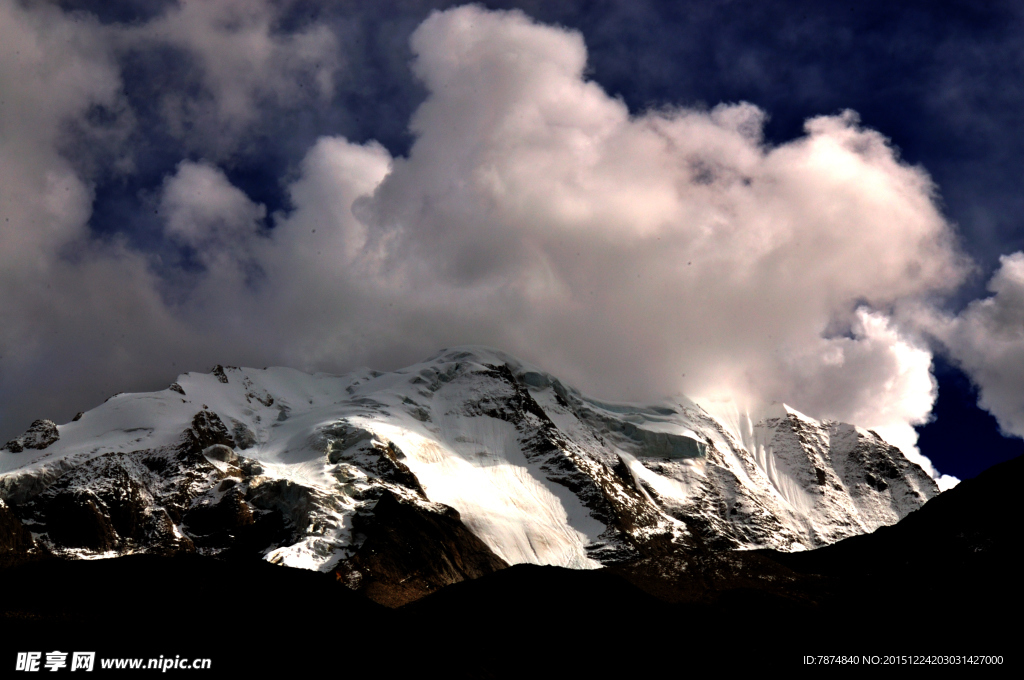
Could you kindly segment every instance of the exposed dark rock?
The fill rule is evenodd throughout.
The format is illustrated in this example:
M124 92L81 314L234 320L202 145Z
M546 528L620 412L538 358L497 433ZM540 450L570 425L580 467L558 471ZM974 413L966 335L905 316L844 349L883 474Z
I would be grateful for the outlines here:
M217 414L204 408L194 416L191 427L183 433L182 453L200 454L203 450L212 445L219 444L234 448L237 444Z
M106 509L101 501L93 494L84 492L58 494L50 499L42 513L46 520L46 532L49 539L58 547L73 548L83 548L98 552L105 552L117 548L118 538Z
M162 508L151 509L151 516L149 530L149 539L144 547L146 553L156 555L171 556L179 554L195 552L196 546L190 537L175 530L175 523L166 509Z
M374 473L379 480L392 483L409 489L425 500L426 494L415 475L404 461L406 456L394 442L383 442L369 431L342 420L320 429L310 438L309 443L312 448L326 452L328 462L332 464L347 463L355 463L366 467L367 472Z
M252 390L252 382L247 378L243 379L243 384L247 390L245 397L251 403L253 398L267 408L273 405L275 401L272 395L265 392L259 393Z
M188 533L206 536L223 532L229 533L242 527L249 526L255 523L252 511L245 501L242 493L237 489L232 489L215 502L203 502L195 505L184 514L183 521Z
M883 480L870 473L865 474L865 479L868 485L875 489L879 491L883 491L888 488L888 484Z
M316 440L310 442L313 447L327 452L328 463L336 464L346 459L348 451L358 444L365 442L369 443L373 441L375 437L372 433L365 429L351 426L347 421L340 421L320 429L315 436Z
M126 548L129 542L148 538L151 521L150 511L151 495L140 477L136 459L122 454L109 454L89 461L72 472L62 476L28 505L29 513L45 526L49 538L60 547L89 549L103 551ZM91 478L103 481L92 485L82 483Z
M624 459L620 455L618 462L611 468L613 473L623 482L628 486L636 489L636 481Z
M53 443L59 440L59 433L55 423L50 420L35 420L25 432L17 438L6 443L4 447L14 454L27 449L44 449Z
M222 383L227 384L229 381L225 373L224 367L218 364L219 365L215 365L211 371L212 374L217 377L218 381Z
M0 500L0 567L7 566L23 560L36 546L31 533L24 525L12 509Z
M301 526L303 522L308 522L310 514L315 512L317 505L314 490L310 488L285 479L275 479L256 484L251 487L246 499L252 506L260 510L279 512L286 523L293 527Z
M255 433L246 425L239 421L232 419L232 427L231 434L236 444L236 447L243 450L253 447L257 444L257 439Z
M414 491L423 499L427 499L426 493L416 476L402 460L405 456L393 442L389 442L386 446L374 448L381 455L375 468L381 479L394 483Z
M176 392L184 396L186 394L182 387L176 382L170 385L168 389Z
M353 557L345 561L335 572L339 580L377 602L393 607L399 606L453 583L476 578L507 567L507 563L496 555L462 523L459 512L445 505L440 512L420 504L403 501L390 492L384 491L370 516L361 518L357 529L365 538Z
M44 533L45 542L59 552L69 549L121 553L137 551L166 555L193 551L198 547L231 556L258 559L271 548L296 541L296 527L306 527L315 505L308 489L287 482L252 484L263 467L239 456L226 444L212 444L195 455L181 456L181 448L106 454L75 466L33 494L17 514L22 521L30 521ZM225 436L214 413L200 412L186 436L193 450L201 442ZM210 462L228 465L223 473Z
M225 529L220 532L196 539L199 542L217 549L218 557L246 562L263 559L266 554L275 547L293 542L295 537L294 528L286 522L283 514L277 510L258 510L251 513L253 520L251 524L238 524L230 530Z

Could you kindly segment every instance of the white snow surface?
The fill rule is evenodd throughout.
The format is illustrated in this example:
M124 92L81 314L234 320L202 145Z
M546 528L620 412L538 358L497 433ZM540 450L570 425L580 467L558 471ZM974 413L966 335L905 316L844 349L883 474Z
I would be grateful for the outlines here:
M573 452L594 469L628 469L626 485L633 487L680 541L688 536L687 517L700 516L721 530L728 547L794 550L815 547L898 520L938 492L927 476L874 434L849 425L816 421L781 405L755 419L726 402L700 405L682 398L660 404L609 404L590 399L540 369L488 347L461 347L443 351L429 360L386 374L363 368L343 376L309 374L286 368L224 368L225 383L214 374L188 373L178 377L175 388L152 393L116 395L75 421L58 426L59 440L42 450L0 451L0 495L28 477L50 480L97 455L174 446L202 408L215 413L230 430L239 424L253 433L256 442L236 454L260 462L265 480L287 480L309 490L318 503L317 518L298 542L268 551L267 559L297 567L326 570L350 553L353 516L363 504L352 491L368 484L366 471L348 462L331 463L317 432L340 424L370 433L378 444L395 446L431 502L455 507L466 526L505 561L596 569L595 548L607 542L610 530L579 495L529 458L524 442L539 416L519 424L484 411L512 389L493 378L493 367L507 366ZM896 457L901 475L868 484L865 464L884 456Z

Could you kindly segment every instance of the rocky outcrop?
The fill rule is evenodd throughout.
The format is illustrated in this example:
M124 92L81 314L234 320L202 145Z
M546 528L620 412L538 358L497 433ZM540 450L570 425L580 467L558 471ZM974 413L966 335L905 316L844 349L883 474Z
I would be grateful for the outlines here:
M397 607L418 599L447 585L480 577L507 567L507 563L496 555L462 523L459 513L452 508L438 504L425 504L406 500L386 491L373 508L372 514L360 516L356 527L357 539L361 544L353 556L344 561L335 571L337 579L349 587L386 606Z
M204 408L203 410L196 413L192 421L192 426L182 434L182 450L194 454L214 445L221 445L232 447L236 445L233 437L223 422L217 414Z
M7 442L3 448L13 453L18 453L28 449L42 450L59 440L60 436L56 424L49 420L35 420L26 432L14 439Z
M205 409L196 413L189 428L182 433L178 445L120 453L114 451L66 468L59 466L10 486L7 496L20 499L16 512L3 507L14 520L24 519L41 537L43 544L58 554L125 554L135 552L170 554L199 550L238 553L245 550L256 557L288 537L278 511L254 509L249 502L251 481L259 475L260 467L243 463L231 447L235 442L217 414Z

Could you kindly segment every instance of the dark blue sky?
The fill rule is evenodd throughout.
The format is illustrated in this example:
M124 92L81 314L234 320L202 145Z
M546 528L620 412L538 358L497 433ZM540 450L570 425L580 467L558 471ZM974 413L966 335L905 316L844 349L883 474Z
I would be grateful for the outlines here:
M722 102L751 102L769 114L764 135L772 145L801 137L806 118L853 109L864 125L888 137L906 162L924 167L936 184L939 206L955 227L960 246L978 265L965 284L938 304L952 314L986 294L985 287L1003 255L1024 249L1024 126L1020 125L1024 102L1024 10L1019 2L918 2L862 1L854 3L728 1L716 2L588 1L482 2L493 9L520 8L539 21L581 31L589 53L588 76L636 112L666 107L712 107ZM437 2L324 3L300 0L283 4L272 30L282 35L316 24L328 25L338 38L345 68L337 73L332 97L299 107L271 107L265 119L219 151L167 127L165 92L200 93L202 87L189 54L173 46L157 47L143 41L118 53L123 90L134 121L130 141L133 170L126 174L100 153L68 147L65 151L91 179L94 195L89 229L101 239L120 238L151 258L154 269L169 279L203 267L194 248L165 239L158 205L161 188L183 159L214 161L231 183L272 214L292 209L286 187L312 145L323 135L342 135L358 143L377 139L394 157L407 155L413 140L408 121L428 93L410 71L409 35L433 10L458 4ZM940 389L933 422L920 428L920 447L941 472L965 478L1022 451L1022 440L1001 438L994 418L977 408L975 386L953 359L938 357L935 370ZM160 17L172 3L149 0L66 1L59 3L65 10L91 13L104 25L141 25ZM114 128L122 118L98 105L87 120L96 129Z

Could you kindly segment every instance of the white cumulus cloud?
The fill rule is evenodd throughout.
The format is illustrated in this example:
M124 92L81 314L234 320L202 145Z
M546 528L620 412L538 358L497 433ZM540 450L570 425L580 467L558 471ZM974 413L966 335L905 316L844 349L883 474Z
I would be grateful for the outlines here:
M25 268L26 253L57 265L62 292L4 328L6 348L19 333L20 369L2 376L5 397L29 389L33 365L62 376L65 401L94 385L140 388L184 368L203 369L215 362L339 371L361 364L393 368L457 343L487 343L534 361L593 394L613 399L647 399L680 392L696 395L728 394L751 405L781 400L814 417L841 419L874 429L914 456L914 425L927 419L935 394L928 349L896 312L956 287L966 272L926 171L902 162L888 140L849 112L811 118L799 139L768 145L761 136L767 113L748 103L635 112L586 77L587 53L581 34L534 22L521 12L492 12L472 6L432 14L412 35L413 69L429 93L409 124L415 140L407 156L393 157L379 144L323 136L288 179L289 211L272 215L227 179L217 134L231 141L263 111L259 102L289 99L298 72L327 94L332 84L334 39L315 26L291 36L274 32L267 3L185 3L142 26L120 27L119 46L169 43L191 51L199 66L206 97L168 91L164 107L177 116L187 149L208 149L209 155L180 162L155 196L165 238L194 252L202 266L186 286L158 278L149 256L117 243L91 243L72 261L57 256L67 238L40 234L81 234L89 218L89 184L62 162L53 142L32 168L9 152L0 171L30 176L38 200L10 195L11 210L57 213L65 226L38 233L24 220L4 234L5 250ZM64 117L82 117L90 100L116 101L119 86L112 54L98 47L77 57L96 76L80 98L47 92L34 106L60 102ZM5 270L4 288L42 285L44 275L26 274L15 282ZM27 405L82 409L36 396Z
M466 7L432 15L413 35L414 69L430 91L411 123L417 137L408 157L391 159L391 169L372 193L354 201L358 240L364 245L350 265L359 271L361 297L371 303L381 358L397 345L427 348L461 342L488 342L534 359L599 395L640 399L681 390L693 395L727 391L751 403L783 399L814 416L844 419L878 429L905 450L914 452L914 425L926 419L935 395L928 350L913 336L896 328L886 311L901 303L958 285L964 270L926 172L901 162L883 135L862 127L851 112L809 120L803 137L773 148L760 137L765 113L750 104L721 105L710 110L671 109L631 114L625 105L585 78L586 51L580 34L536 24L524 15ZM336 222L337 205L326 214L300 199L293 220ZM325 184L325 167L306 167L304 183ZM351 152L342 140L335 140L337 154Z
M989 282L990 297L972 302L958 315L952 316L931 312L925 325L947 346L952 356L979 387L979 404L995 416L1005 433L1024 437L1024 253L1018 252L1000 258L1001 265Z

